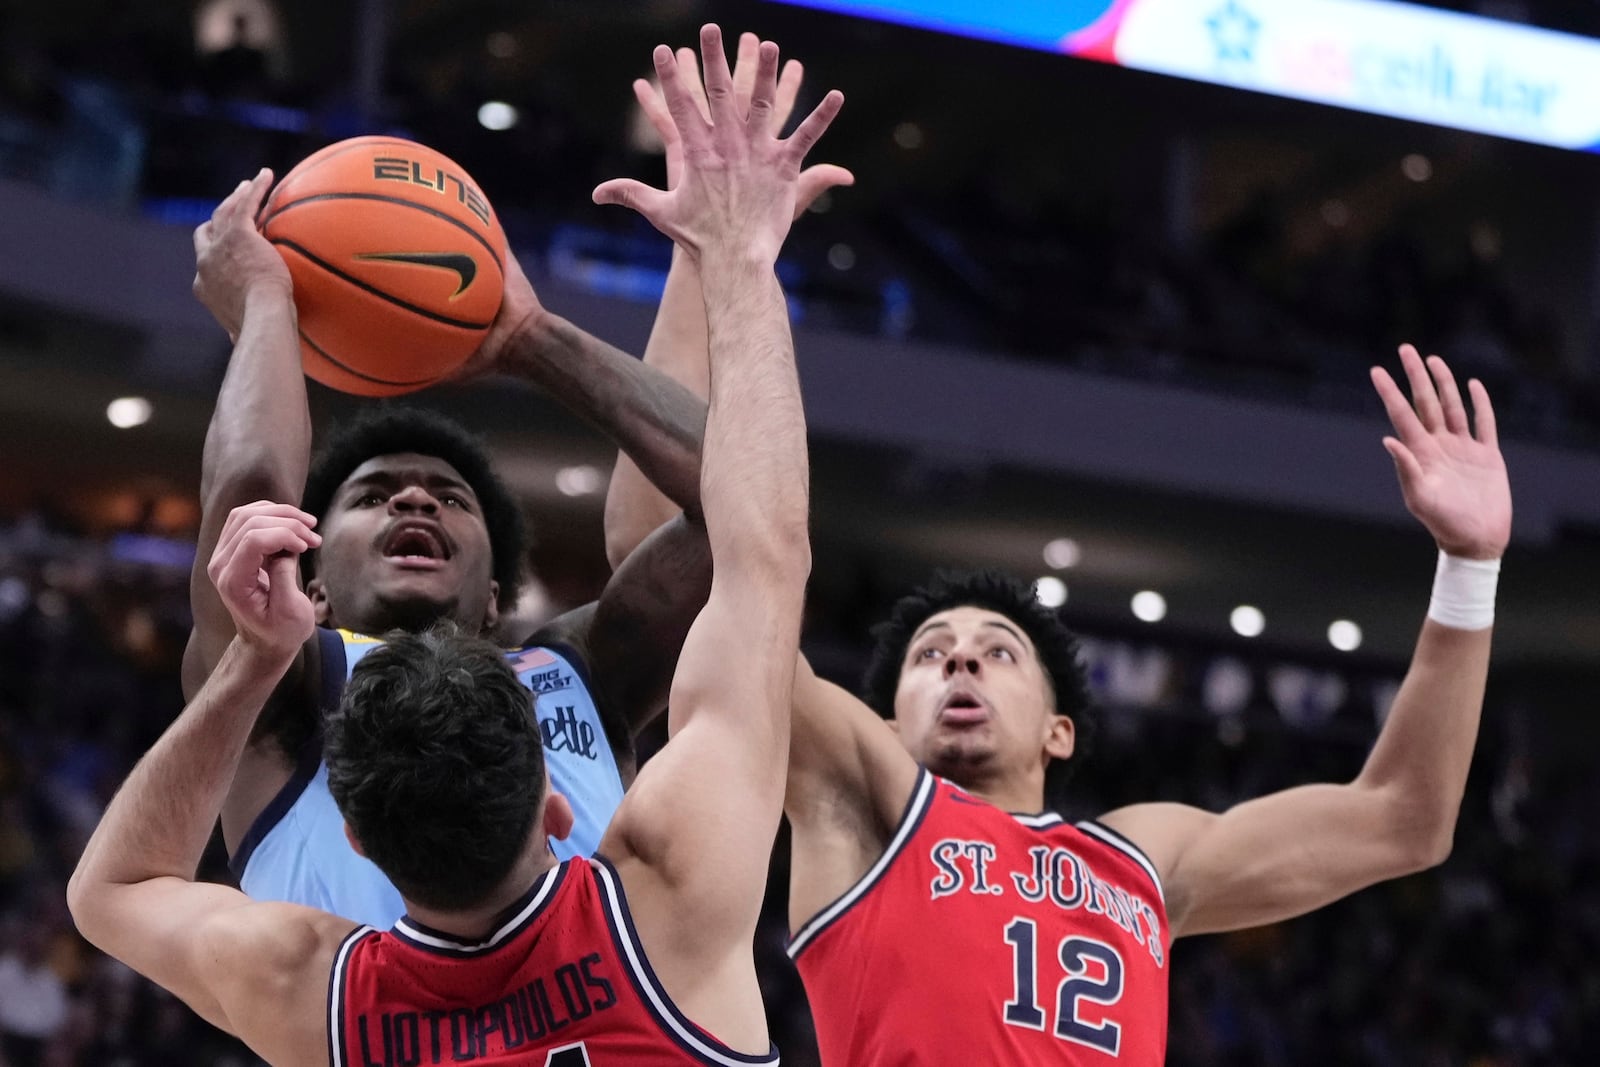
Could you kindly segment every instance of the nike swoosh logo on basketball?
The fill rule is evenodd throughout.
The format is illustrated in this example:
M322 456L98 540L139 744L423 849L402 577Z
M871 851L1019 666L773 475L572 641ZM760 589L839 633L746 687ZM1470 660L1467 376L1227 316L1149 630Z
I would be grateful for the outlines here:
M450 270L459 277L459 286L452 295L452 299L464 293L474 280L477 272L476 262L470 255L459 253L390 252L358 254L353 258L364 260L374 260L409 263Z

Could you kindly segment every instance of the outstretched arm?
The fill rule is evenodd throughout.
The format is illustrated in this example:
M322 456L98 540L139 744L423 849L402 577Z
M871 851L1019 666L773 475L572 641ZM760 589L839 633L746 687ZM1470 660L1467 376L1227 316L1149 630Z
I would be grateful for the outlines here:
M763 43L749 114L737 114L718 29L708 26L701 32L713 126L697 112L671 50L658 47L654 60L690 162L680 186L667 193L622 180L597 188L596 201L630 205L696 257L703 281L711 344L711 400L701 481L715 574L709 599L689 633L673 684L669 743L640 774L602 841L601 853L616 859L644 942L668 991L698 1022L745 1046L766 1042L750 947L764 890L766 865L781 813L790 706L805 580L809 571L807 457L803 416L785 305L773 268L791 218L800 161L843 103L833 92L787 141L774 136L777 46Z
M699 517L656 488L624 451L619 454L607 496L606 547L615 573L595 606L554 621L551 636L580 649L589 660L606 720L635 734L665 708L673 670L695 612L705 602L711 579L710 554ZM672 268L643 363L682 383L699 400L707 395L709 370L706 310L696 259L675 243ZM635 95L662 138L666 151L669 189L678 187L683 169L683 143L662 96L649 81L634 82ZM827 188L853 182L853 176L841 167L824 164L803 169L796 181L796 217ZM733 74L734 102L740 117L748 114L758 61L756 35L742 34ZM783 65L773 106L773 128L781 129L789 117L804 73L798 61L790 60ZM692 48L678 49L676 61L703 117L711 117Z
M256 504L231 512L209 569L238 631L195 698L130 774L90 840L68 885L68 904L79 929L89 941L177 995L209 1021L251 1039L267 1031L259 1024L294 986L279 979L301 974L330 935L352 925L305 909L255 904L232 887L194 881L196 869L257 715L313 628L311 604L297 584L298 554L319 543L309 515L284 524L268 505ZM278 1020L278 1030L300 1032Z
M1453 376L1437 356L1424 362L1409 345L1400 351L1414 397L1410 405L1386 371L1374 368L1372 377L1397 433L1383 442L1394 458L1407 507L1434 536L1442 555L1434 596L1407 674L1363 771L1349 784L1303 786L1244 803L1219 815L1176 804L1137 805L1111 813L1102 820L1144 847L1162 873L1173 935L1195 934L1255 926L1304 914L1366 886L1441 863L1448 856L1477 734L1490 654L1493 594L1498 562L1510 536L1511 499L1489 399L1480 382L1470 382L1476 428L1474 435Z
M254 219L273 181L272 173L265 169L240 185L193 234L198 267L193 290L235 342L204 445L201 483L202 519L190 589L194 626L183 662L184 693L192 698L235 637L234 625L206 570L231 510L254 500L299 502L308 469L312 433L300 355L292 283L283 259L257 230Z
M675 244L668 276L643 360L702 400L708 396L709 380L706 314L699 273L692 256ZM615 569L654 531L673 518L680 510L675 501L655 487L624 450L618 455L605 502L606 551ZM683 167L683 144L658 88L642 78L633 84L639 105L662 139L666 160L668 189L678 186ZM853 175L842 167L822 163L804 169L797 180L796 219L825 191L835 186L853 184ZM748 111L757 65L758 38L752 32L741 34L733 74L734 102L741 116ZM787 60L779 77L772 122L781 130L792 112L805 72L798 60ZM703 116L710 117L694 50L680 47L675 56Z

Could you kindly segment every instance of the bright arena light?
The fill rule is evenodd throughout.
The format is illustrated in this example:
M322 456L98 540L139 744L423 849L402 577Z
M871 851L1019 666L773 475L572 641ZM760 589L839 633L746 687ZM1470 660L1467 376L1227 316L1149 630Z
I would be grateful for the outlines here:
M1079 545L1074 539L1062 537L1051 540L1043 547L1043 560L1048 566L1058 570L1071 568L1077 565L1081 557L1081 550Z
M1336 649L1343 652L1350 652L1359 648L1362 642L1363 636L1360 628L1354 621L1339 619L1330 624L1327 634L1330 644Z
M127 429L142 425L148 421L153 413L153 406L146 398L134 396L116 398L109 403L106 409L106 417L111 424L120 429Z
M1160 593L1150 590L1144 590L1135 594L1131 602L1131 609L1134 615L1143 622L1152 623L1161 621L1167 613L1167 605L1165 599Z
M1048 608L1056 608L1061 606L1066 602L1068 594L1066 583L1057 577L1051 576L1045 576L1036 580L1034 588L1036 599L1044 606Z
M515 107L502 101L487 101L478 108L477 119L484 128L494 131L508 130L517 124L520 116Z
M1230 616L1230 624L1235 633L1248 638L1252 638L1261 634L1265 626L1265 619L1263 613L1256 607L1249 605L1240 605L1233 610Z
M556 486L559 492L569 497L588 496L599 492L605 483L601 473L596 467L589 465L578 465L561 468L556 474Z

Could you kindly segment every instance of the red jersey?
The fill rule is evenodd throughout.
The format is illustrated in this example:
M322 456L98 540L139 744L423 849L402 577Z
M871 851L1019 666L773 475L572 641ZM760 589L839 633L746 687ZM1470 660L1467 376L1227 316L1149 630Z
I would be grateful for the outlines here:
M660 986L641 948L616 871L604 859L570 859L545 874L482 942L468 943L404 917L388 932L360 927L345 940L334 959L330 988L330 1055L332 1067L404 1067L471 1062L498 1067L611 1067L623 1064L664 1065L709 1064L727 1067L777 1063L776 1049L758 1057L730 1050L680 1014Z
M1058 815L1011 815L923 770L887 851L857 884L795 933L789 949L807 989L824 1066L831 1067L1004 1064L1010 1067L1161 1067L1166 1049L1169 933L1158 875L1150 861L1131 843L1098 823L1066 824Z

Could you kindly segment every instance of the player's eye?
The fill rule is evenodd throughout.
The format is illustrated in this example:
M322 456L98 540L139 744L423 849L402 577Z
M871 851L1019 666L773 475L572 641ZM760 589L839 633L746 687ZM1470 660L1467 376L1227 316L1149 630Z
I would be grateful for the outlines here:
M1016 662L1016 657L1011 650L1002 646L998 646L989 650L989 655L1004 662Z
M353 506L358 507L367 507L384 504L384 498L380 493L370 491L361 493L353 502Z
M917 661L929 661L943 656L942 650L935 647L928 647L919 651L916 656Z
M470 506L464 497L454 493L446 493L440 498L445 505L458 508L465 510L470 510Z

